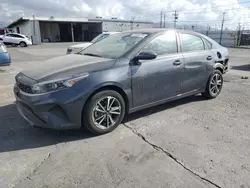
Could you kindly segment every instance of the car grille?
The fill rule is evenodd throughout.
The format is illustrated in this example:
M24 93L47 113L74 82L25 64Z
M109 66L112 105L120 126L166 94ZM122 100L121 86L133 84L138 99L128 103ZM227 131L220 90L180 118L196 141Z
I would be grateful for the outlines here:
M32 86L27 86L23 84L17 82L17 85L19 89L26 93L33 93L31 87Z

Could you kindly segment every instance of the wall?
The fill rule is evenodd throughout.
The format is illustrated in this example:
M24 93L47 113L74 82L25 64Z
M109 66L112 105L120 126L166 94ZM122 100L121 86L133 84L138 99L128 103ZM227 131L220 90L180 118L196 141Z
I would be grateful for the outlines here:
M48 40L51 42L57 42L61 39L59 39L60 34L59 25L58 23L44 22L40 22L40 28L41 38L42 42L48 42Z
M28 36L30 39L32 34L31 28L32 30L31 26L30 21L23 21L23 22L19 24L14 26L15 27L10 28L13 32L17 32L17 27L19 27L20 33L21 34Z
M103 31L115 32L115 31L119 32L135 29L152 28L153 24L143 23L139 23L135 22L132 24L129 22L103 22L103 27Z

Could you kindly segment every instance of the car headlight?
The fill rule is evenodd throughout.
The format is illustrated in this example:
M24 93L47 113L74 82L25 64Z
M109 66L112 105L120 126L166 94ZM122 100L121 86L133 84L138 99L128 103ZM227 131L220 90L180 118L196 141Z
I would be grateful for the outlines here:
M47 82L43 82L39 83L36 84L31 87L33 93L38 94L43 93L50 92L54 91L71 87L88 76L89 75L88 73L84 73L84 74L77 75L73 75L72 77L64 79Z

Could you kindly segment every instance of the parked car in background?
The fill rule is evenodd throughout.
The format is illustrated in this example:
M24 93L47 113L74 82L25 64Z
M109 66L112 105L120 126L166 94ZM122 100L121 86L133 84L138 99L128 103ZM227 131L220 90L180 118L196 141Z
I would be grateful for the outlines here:
M102 32L104 33L100 34L94 38L91 42L85 42L83 43L70 46L67 49L67 54L76 53L77 53L86 48L92 44L97 42L113 34L119 33L117 32Z
M2 43L0 41L0 66L6 65L10 65L11 64L11 60L10 56L7 51L6 46Z
M146 30L136 30L115 34L103 39L98 42L93 44L78 54L74 54L66 55L52 59L40 64L36 69L27 70L17 74L14 89L18 111L31 125L35 126L58 129L68 129L85 127L95 134L104 134L113 130L119 125L126 114L174 100L201 93L205 97L209 99L216 98L221 92L223 85L223 78L220 63L216 62L217 58L208 46L205 38L201 35L197 33L189 31L170 30L162 29L150 29Z
M7 33L8 33L8 29L4 28L0 28L0 38L1 40L3 36Z
M19 44L22 47L26 47L33 44L32 43L32 42L30 38L24 35L16 33L9 33L5 35L2 38L2 42L6 45L18 46Z

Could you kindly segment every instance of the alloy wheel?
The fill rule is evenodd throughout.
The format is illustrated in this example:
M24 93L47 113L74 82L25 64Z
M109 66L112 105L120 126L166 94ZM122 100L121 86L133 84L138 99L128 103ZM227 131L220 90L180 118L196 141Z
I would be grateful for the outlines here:
M107 96L97 101L93 109L92 114L92 119L94 123L98 128L103 129L107 129L113 126L118 122L121 115L121 105L118 99L114 97L110 96Z
M221 91L222 85L222 81L223 83L221 75L216 73L216 75L215 73L211 79L209 87L209 89L211 93L211 94L216 95Z

